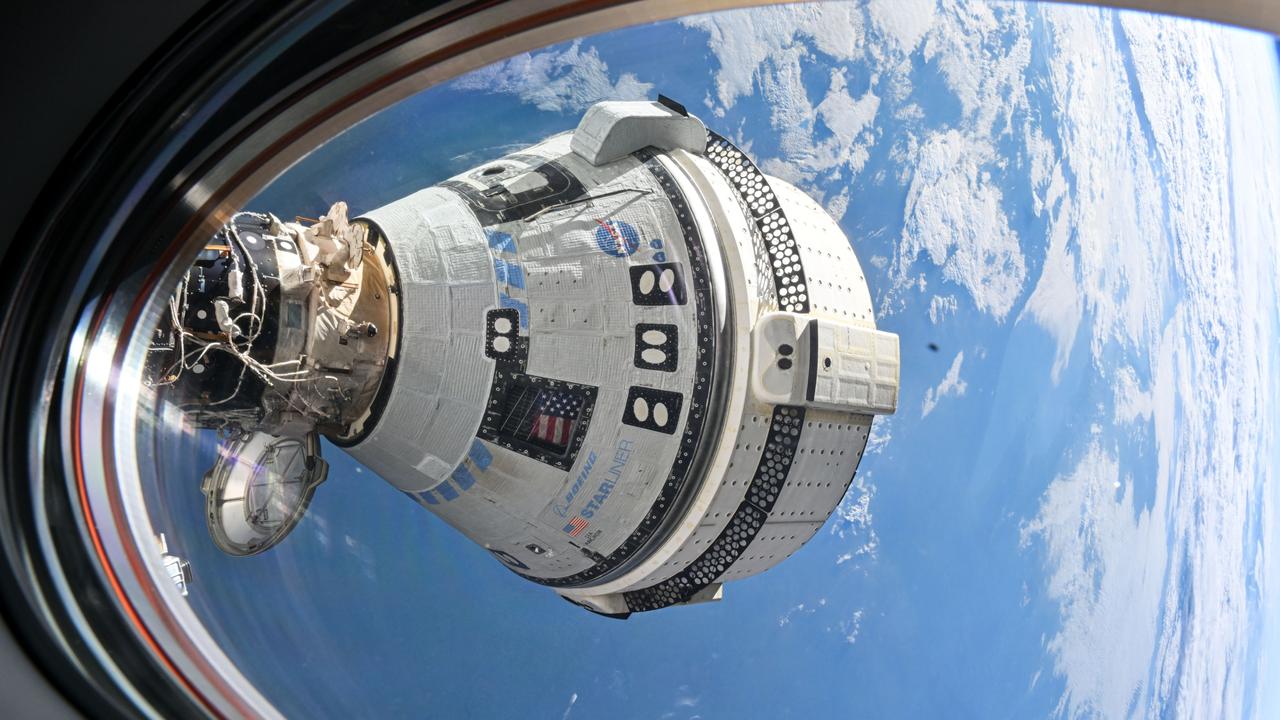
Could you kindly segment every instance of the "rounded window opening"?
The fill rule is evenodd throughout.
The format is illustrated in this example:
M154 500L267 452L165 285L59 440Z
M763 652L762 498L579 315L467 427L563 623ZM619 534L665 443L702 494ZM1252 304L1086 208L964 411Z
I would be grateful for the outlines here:
M419 714L660 715L716 707L732 715L821 714L812 693L786 688L763 700L751 691L782 675L845 680L879 714L929 714L918 674L959 678L965 707L988 707L1008 687L1026 687L1028 713L1161 710L1146 684L1152 656L1193 660L1206 648L1135 629L1197 624L1183 599L1230 596L1224 634L1240 643L1207 651L1255 669L1264 644L1250 629L1271 605L1263 592L1273 497L1276 256L1269 236L1280 180L1274 149L1280 121L1274 42L1252 34L1154 16L1052 5L961 2L899 9L860 3L753 8L632 27L539 49L434 85L360 122L299 161L237 209L150 301L143 330L102 366L119 376L113 399L138 476L118 480L120 516L171 595L216 651L285 716ZM938 639L963 624L1004 627L1003 651L974 664L974 647ZM1104 689L1074 651L1105 636L1126 638ZM883 675L856 672L890 656L917 671L892 673L908 705L881 705ZM753 658L733 684L699 680L708 658ZM1236 701L1258 686L1257 670L1207 683ZM1201 533L1201 513L1244 534ZM1207 556L1224 562L1222 575L1196 573Z

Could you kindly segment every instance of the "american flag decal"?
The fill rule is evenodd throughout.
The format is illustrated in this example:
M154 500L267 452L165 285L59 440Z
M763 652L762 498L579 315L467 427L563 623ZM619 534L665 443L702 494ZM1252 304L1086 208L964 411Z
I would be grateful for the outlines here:
M542 442L558 448L568 447L574 423L580 411L581 401L576 394L559 390L541 390L532 407L531 418L527 439Z
M589 522L580 516L574 516L564 528L564 531L572 537L577 537L589 526Z

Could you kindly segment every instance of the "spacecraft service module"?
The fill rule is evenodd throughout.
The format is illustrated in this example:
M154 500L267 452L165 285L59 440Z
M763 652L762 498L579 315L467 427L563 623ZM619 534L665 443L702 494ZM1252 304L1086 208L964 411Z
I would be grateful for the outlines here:
M721 598L723 584L759 573L786 559L812 537L841 501L861 458L874 416L896 408L900 366L897 335L876 330L867 283L847 237L819 205L787 182L765 175L737 148L668 98L654 102L602 102L588 109L577 128L351 219L339 202L320 220L285 222L271 215L238 213L203 250L174 295L149 351L148 382L161 399L178 406L193 425L220 433L219 459L202 481L210 534L221 550L238 555L256 554L281 541L298 522L326 472L318 438L323 435L524 577L595 613L614 616Z

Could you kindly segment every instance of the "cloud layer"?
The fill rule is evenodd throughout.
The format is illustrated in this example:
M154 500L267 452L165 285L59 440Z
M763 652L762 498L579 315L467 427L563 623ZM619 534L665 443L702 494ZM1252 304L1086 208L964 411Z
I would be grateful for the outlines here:
M1274 46L1241 32L1135 14L1074 13L1044 9L1058 52L1051 61L1051 87L1060 116L1062 152L1047 177L1044 208L1051 214L1048 258L1024 314L1048 330L1058 344L1055 379L1080 333L1088 335L1093 364L1113 382L1115 424L1149 428L1156 441L1155 497L1148 507L1137 507L1121 460L1094 438L1074 467L1052 482L1023 538L1042 541L1050 572L1047 592L1060 606L1063 627L1049 640L1055 672L1067 682L1059 713L1068 717L1149 715L1239 717L1248 705L1246 680L1258 661L1251 639L1264 598L1260 538L1275 537L1266 523L1275 442L1272 412L1271 318L1256 309L1275 306L1273 233L1280 187L1276 164L1257 160L1275 152L1276 107L1252 100L1259 94L1275 97ZM1049 190L1063 174L1076 178L1070 188ZM1109 373L1117 353L1133 360Z
M947 397L960 397L964 395L967 389L967 383L960 378L960 370L965 356L962 350L954 358L946 374L936 387L929 388L926 392L922 407L922 417L927 417L936 407L941 400Z
M454 82L459 89L478 90L511 94L542 110L578 113L599 100L629 100L646 99L652 94L653 84L640 81L633 73L623 73L611 81L607 64L601 60L595 48L581 49L582 41L576 41L567 48L522 54L476 71Z

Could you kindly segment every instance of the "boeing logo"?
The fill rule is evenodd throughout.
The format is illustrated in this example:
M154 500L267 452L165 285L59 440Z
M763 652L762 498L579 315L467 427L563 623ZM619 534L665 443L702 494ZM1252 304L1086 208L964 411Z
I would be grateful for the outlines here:
M588 502L580 513L583 518L591 518L608 499L617 483L621 478L622 471L627 464L635 441L623 439L618 443L612 463L593 497Z
M597 457L595 451L591 451L586 458L580 471L575 480L566 493L563 499L563 503L556 504L553 508L554 512L561 517L567 516L570 507L587 480L595 461Z

